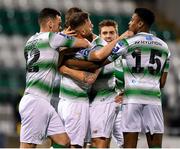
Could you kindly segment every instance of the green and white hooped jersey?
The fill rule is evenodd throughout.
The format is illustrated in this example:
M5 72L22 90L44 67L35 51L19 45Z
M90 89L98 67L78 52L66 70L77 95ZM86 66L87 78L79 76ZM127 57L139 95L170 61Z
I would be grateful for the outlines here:
M139 33L133 37L119 41L113 49L111 55L107 58L111 61L115 60L115 59L121 55L126 59L123 64L124 75L125 83L125 90L124 103L133 103L148 104L152 104L161 105L160 79L163 72L168 72L169 66L169 64L170 52L166 43L160 39L148 33Z
M61 75L60 92L60 97L61 99L65 99L79 101L87 101L89 100L88 95L88 93L87 93L91 86L87 84L73 79L67 76L65 76ZM79 51L75 54L75 58L79 59L88 60L87 53L83 51L96 50L102 47L107 44L105 41L98 36L91 42L92 48L87 49L83 49Z
M102 69L95 82L92 86L92 91L95 97L94 96L94 101L102 101L111 102L117 94L115 91L115 81L114 70L115 72L114 62L111 63L103 67L102 68Z
M30 38L27 42L25 46L24 53L26 60L26 85L25 94L29 93L37 95L42 97L50 101L51 97L52 97L53 81L54 81L57 70L58 61L59 55L58 48L61 47L72 47L75 41L75 38L71 37L68 36L59 32L58 33L44 32L39 32L41 33L37 33Z
M83 60L89 60L89 55L90 51L97 50L98 50L104 46L107 45L107 42L98 36L97 35L95 39L93 39L93 41L91 43L91 48L88 48L80 50L75 54L75 58Z
M118 94L124 92L124 74L122 64L123 66L123 61L124 61L126 60L122 58L122 56L118 57L114 62L115 71L114 69L115 82L115 90Z
M102 68L100 73L97 78L95 82L92 86L91 90L93 94L94 98L94 101L109 101L114 100L114 96L115 97L117 93L115 91L115 80L114 73L115 69L114 69L115 67L114 62L111 63L103 67ZM89 56L89 54L87 57L88 60ZM96 49L94 50L98 50L100 49Z

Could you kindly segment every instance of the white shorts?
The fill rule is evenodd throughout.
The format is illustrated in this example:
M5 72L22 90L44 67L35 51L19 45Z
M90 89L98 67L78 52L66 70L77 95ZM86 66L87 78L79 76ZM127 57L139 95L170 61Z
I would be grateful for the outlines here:
M91 143L91 135L90 122L89 122L87 131L86 136L84 142L87 143Z
M121 126L122 122L122 105L120 105L119 108L120 108L114 123L113 130L113 139L114 137L116 144L117 142L118 147L122 147L123 143L124 143L122 129L122 124Z
M20 138L20 142L36 144L42 144L43 140L48 136L64 133L65 131L62 121L55 110L46 99L45 99L41 97L30 94L26 94L28 95L24 95L20 102L19 107L19 111L21 118L21 125Z
M68 135L70 139L71 143L71 145L78 145L83 146L85 137L87 132L89 119L89 102L87 101L78 101L61 99L58 105L58 113L62 119L65 126L66 132Z
M96 101L92 103L90 107L90 126L92 138L102 137L109 138L110 138L112 133L114 122L118 112L119 108L119 104L114 102L115 101L110 102L100 101Z
M164 133L164 122L163 117L162 108L160 105L156 105L138 104L123 104L122 115L122 128L123 132L142 132L146 133L150 132L151 135L155 133Z

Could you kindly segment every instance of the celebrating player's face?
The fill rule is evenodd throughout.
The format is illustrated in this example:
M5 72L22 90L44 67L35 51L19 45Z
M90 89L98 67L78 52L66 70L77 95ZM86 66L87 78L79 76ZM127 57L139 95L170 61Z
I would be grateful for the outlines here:
M131 19L129 23L129 30L135 33L136 34L138 32L139 28L138 23L141 21L138 15L137 14L133 14Z
M86 37L90 35L91 33L92 35L92 31L93 25L90 19L89 18L83 26L84 32L84 37Z
M101 30L100 34L101 38L103 38L107 43L108 41L108 43L117 38L117 34L116 29L112 26L105 26L101 28Z

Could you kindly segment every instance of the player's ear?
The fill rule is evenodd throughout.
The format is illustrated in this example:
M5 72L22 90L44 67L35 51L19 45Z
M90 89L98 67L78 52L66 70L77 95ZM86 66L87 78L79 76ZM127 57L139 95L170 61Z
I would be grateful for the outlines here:
M86 33L86 32L83 28L81 31L82 35L85 35Z
M141 28L143 27L144 23L143 21L139 21L138 23L138 27Z
M48 20L47 24L50 30L52 31L53 27L53 23L51 19L48 19Z

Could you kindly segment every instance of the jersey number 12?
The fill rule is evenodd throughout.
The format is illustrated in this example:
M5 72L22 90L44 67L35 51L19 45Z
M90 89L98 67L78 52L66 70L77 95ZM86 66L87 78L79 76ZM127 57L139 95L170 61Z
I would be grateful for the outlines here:
M35 50L34 48L30 54L30 57L32 57L29 61L28 56L28 52L27 51L24 53L26 61L26 65L27 63L26 67L26 71L31 72L38 72L39 70L39 66L33 64L36 62L37 62L38 58L39 60L40 55L40 51L39 50L35 48Z

